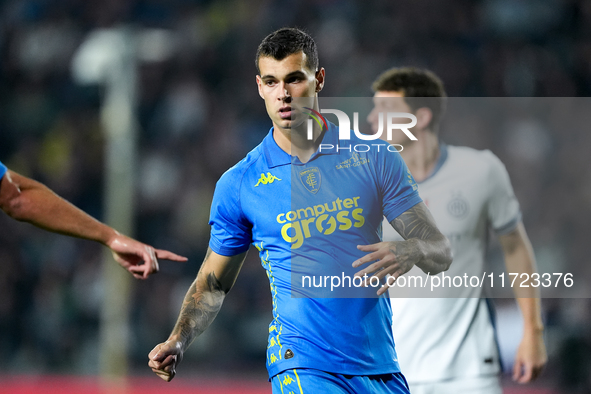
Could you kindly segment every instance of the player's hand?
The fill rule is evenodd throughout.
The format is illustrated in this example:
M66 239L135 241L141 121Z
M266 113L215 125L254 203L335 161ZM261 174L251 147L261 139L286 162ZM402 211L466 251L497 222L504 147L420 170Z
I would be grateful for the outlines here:
M176 367L181 361L183 356L182 345L180 341L173 340L169 340L158 345L148 354L149 360L148 365L156 375L157 375L162 379L169 382L173 379L176 373Z
M422 255L419 248L419 239L411 239L404 241L383 242L367 245L358 245L357 248L362 251L369 253L352 263L352 267L358 267L368 263L373 262L362 270L356 273L355 276L363 277L365 275L378 277L380 281L387 275L392 275L396 279L410 270L420 259ZM389 289L385 284L377 292L378 296L384 293Z
M114 259L137 279L146 279L149 275L159 271L158 259L163 259L181 262L187 261L187 258L180 256L168 251L156 249L126 236L117 233L107 244L113 254Z
M543 332L540 330L524 330L524 335L517 351L513 371L513 380L521 384L530 382L536 379L540 374L547 361L547 356L546 349L543 338Z

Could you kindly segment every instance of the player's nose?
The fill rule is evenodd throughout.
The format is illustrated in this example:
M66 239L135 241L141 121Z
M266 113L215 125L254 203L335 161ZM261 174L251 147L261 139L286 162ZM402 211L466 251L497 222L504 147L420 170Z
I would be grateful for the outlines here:
M287 88L283 88L282 92L283 94L278 99L286 103L291 103L292 99L292 97L288 89Z

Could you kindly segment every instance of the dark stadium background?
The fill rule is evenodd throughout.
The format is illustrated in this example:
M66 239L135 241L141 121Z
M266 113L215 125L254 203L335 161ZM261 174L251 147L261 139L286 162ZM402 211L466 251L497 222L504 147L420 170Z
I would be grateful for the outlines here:
M5 0L0 3L0 160L13 170L46 183L53 190L97 218L103 218L104 138L99 117L103 88L76 84L71 73L72 56L87 34L95 29L126 25L133 29L164 28L173 33L175 53L166 60L140 64L137 118L140 126L135 205L136 213L135 238L190 257L189 264L161 263L162 272L146 281L132 284L129 371L128 392L175 388L175 392L244 392L271 389L266 382L264 353L271 306L266 274L252 251L215 324L190 348L179 370L178 381L167 386L147 369L147 352L169 335L185 291L196 274L207 244L209 205L216 179L262 139L271 126L256 90L254 56L258 43L266 34L282 26L298 26L313 34L319 46L320 62L327 69L324 96L371 96L370 84L380 72L392 66L411 65L431 68L443 79L450 97L558 97L591 95L591 2L583 0L424 0L370 1L336 0L279 2L272 1L106 0L97 2L74 0ZM0 215L0 392L74 392L98 389L99 312L105 289L101 280L102 248L97 244L50 234ZM588 152L591 135L585 128L561 130L560 134L545 136L552 144L540 158L510 153L511 140L485 128L461 141L465 145L494 151L506 164L524 212L524 220L538 257L589 264L591 169ZM588 299L555 299L543 301L550 361L541 380L525 388L516 388L505 378L509 392L538 393L591 393L591 304ZM520 336L510 325L503 330L509 342ZM511 303L504 301L499 306L510 311Z

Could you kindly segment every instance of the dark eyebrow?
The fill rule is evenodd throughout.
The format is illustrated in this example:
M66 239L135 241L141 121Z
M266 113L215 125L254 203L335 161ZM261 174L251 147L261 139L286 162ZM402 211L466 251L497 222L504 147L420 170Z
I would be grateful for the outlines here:
M296 71L294 71L286 75L285 79L295 76L305 77L305 75L302 71L298 70ZM263 75L265 76L261 76L262 81L263 80L270 79L278 79L274 76L272 75Z

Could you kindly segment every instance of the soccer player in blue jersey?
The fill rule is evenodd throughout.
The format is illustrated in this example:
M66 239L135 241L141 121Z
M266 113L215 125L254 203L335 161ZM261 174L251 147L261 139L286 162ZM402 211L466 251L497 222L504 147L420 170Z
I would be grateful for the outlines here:
M267 36L259 46L256 57L258 91L264 101L273 125L267 137L240 162L225 173L217 183L210 215L211 235L208 252L197 276L186 295L178 320L167 341L156 346L149 354L149 367L167 382L175 376L177 366L189 344L210 325L235 281L250 245L256 245L269 278L273 301L273 319L270 324L267 352L267 367L274 393L408 393L406 382L398 366L391 329L391 311L384 286L366 298L336 298L306 297L307 290L291 277L295 266L306 274L331 270L347 276L373 275L382 279L388 274L401 275L415 265L428 272L437 273L448 268L451 262L449 243L436 227L430 214L418 196L415 183L398 153L386 151L387 144L382 143L382 149L359 153L350 148L361 139L339 140L335 125L315 126L311 140L304 130L297 128L302 108L296 102L298 98L308 98L313 110L318 111L317 94L324 86L325 70L319 67L316 45L309 35L297 29L283 28ZM406 241L381 243L379 227L384 214Z
M373 84L375 106L368 119L376 132L378 128L378 114L382 112L405 112L415 114L419 122L412 130L418 141L396 139L389 141L405 146L401 154L418 183L419 193L428 206L441 230L450 240L454 256L454 263L445 275L452 276L481 276L484 271L486 248L490 230L496 233L503 251L508 272L533 274L536 270L535 257L521 218L521 212L505 166L491 151L443 144L438 137L439 123L444 111L446 94L441 80L430 71L413 68L393 68L382 73ZM499 376L501 368L489 306L480 287L471 287L464 297L430 298L400 298L392 288L393 333L396 338L402 338L397 345L398 357L413 394L454 394L461 393L502 394ZM539 298L533 286L519 289L517 299L524 322L523 336L515 357L513 379L521 383L529 382L539 375L547 359L544 341ZM383 240L399 240L399 234L384 226ZM421 274L412 269L408 275Z
M137 279L146 279L151 273L159 272L158 259L164 259L176 261L184 261L188 259L168 251L156 249L121 234L112 228L96 220L57 195L44 185L10 170L0 162L0 209L16 220L27 222L49 231L91 240L101 243L111 249L114 259Z

